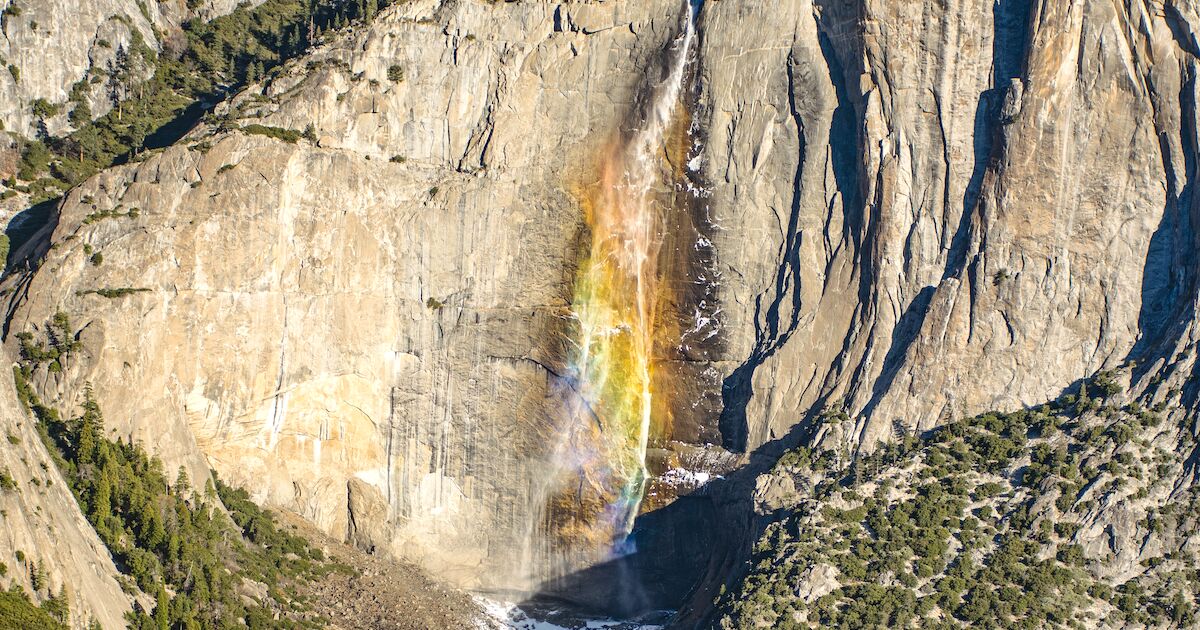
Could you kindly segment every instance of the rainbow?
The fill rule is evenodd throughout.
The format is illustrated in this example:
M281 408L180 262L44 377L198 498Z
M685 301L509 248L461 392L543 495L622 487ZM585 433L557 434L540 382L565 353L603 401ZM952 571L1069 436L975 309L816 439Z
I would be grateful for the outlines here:
M667 286L660 264L674 181L678 178L666 153L682 145L687 115L681 103L686 68L695 35L691 10L687 11L687 26L672 45L668 75L652 92L643 123L632 133L608 144L599 157L592 182L576 191L590 235L587 253L577 272L571 310L574 324L570 365L574 386L554 457L558 473L547 501L549 528L560 548L595 557L620 550L638 514L648 478L646 455L655 422L656 346L672 327L660 325Z

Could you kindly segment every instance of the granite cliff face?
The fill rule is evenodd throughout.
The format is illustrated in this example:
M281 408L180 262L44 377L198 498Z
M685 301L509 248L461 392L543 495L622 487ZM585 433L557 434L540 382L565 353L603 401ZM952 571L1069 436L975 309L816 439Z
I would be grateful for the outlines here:
M761 26L741 32L780 32L778 47L736 57L729 52L747 45L736 40L710 55L734 66L712 65L711 147L735 148L712 152L707 172L714 181L714 209L719 221L740 223L720 236L736 240L744 229L767 235L781 255L765 260L754 250L716 243L732 271L730 302L749 306L729 311L729 342L752 359L729 384L735 400L751 396L744 419L726 405L727 436L744 429L748 447L776 437L821 405L843 405L857 423L851 440L869 446L889 436L893 422L926 428L949 415L1039 402L1098 369L1118 364L1161 334L1175 301L1190 292L1184 265L1173 265L1173 256L1191 246L1189 167L1194 139L1191 129L1194 15L1185 3L1137 3L1122 9L1090 3L867 4L795 3L794 29L770 29L787 12L764 8ZM731 3L714 3L707 18L708 43L723 20L749 19ZM752 77L775 88L758 90L723 77Z
M90 381L117 432L143 440L172 467L182 464L201 476L209 464L229 482L251 488L256 499L285 507L366 546L416 559L463 586L511 586L528 578L531 497L555 426L552 399L566 359L564 334L582 222L564 179L590 158L585 149L616 128L634 100L646 67L678 26L680 5L441 5L409 3L379 18L372 27L315 53L228 105L229 120L301 131L312 124L315 140L292 144L242 131L199 130L181 144L129 167L114 169L71 192L61 211L50 252L21 286L12 332L43 326L42 309L64 308L75 315L89 357L40 382L49 400ZM96 292L108 288L140 290L108 299ZM392 66L402 68L403 80L388 77ZM530 124L554 132L530 133Z
M525 588L561 570L539 533L555 529L537 499L572 378L572 290L591 235L580 205L607 142L637 129L684 22L681 2L509 3L415 0L387 11L220 106L215 117L173 147L100 174L69 193L42 237L18 255L34 268L10 272L7 335L42 328L59 309L71 313L84 349L58 372L37 374L39 394L66 407L89 381L116 434L143 441L170 466L186 465L198 479L208 470L365 548L417 560L441 577L470 588ZM1196 288L1193 274L1198 10L1189 2L930 2L710 0L699 7L678 136L661 150L691 200L676 247L703 251L671 277L690 313L672 344L656 349L658 383L671 383L671 431L656 435L646 455L651 480L641 532L649 541L677 515L693 529L728 532L727 548L713 555L690 548L652 566L651 574L680 559L702 579L686 621L703 620L714 589L735 571L759 524L748 490L782 446L804 441L849 455L962 415L1042 404L1103 369L1124 368L1132 401L1168 379L1183 392L1166 415L1183 430L1168 445L1194 464L1184 436L1194 434ZM686 579L652 603L676 605L693 584ZM1084 534L1125 518L1101 509ZM1172 473L1180 488L1194 483L1194 465ZM64 53L64 77L87 65Z

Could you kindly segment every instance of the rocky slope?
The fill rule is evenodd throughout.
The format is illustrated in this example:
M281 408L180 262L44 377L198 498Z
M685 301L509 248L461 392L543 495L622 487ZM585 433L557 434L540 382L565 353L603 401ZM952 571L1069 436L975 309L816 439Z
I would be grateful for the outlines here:
M1200 492L1193 481L1194 464L1179 452L1196 448L1190 425L1178 410L1179 382L1169 378L1135 396L1123 396L1116 376L1106 371L1071 394L1034 410L977 416L947 424L922 437L910 436L850 465L838 451L801 448L787 453L770 474L759 477L755 505L768 523L756 546L749 574L720 598L720 626L725 628L888 627L1194 627L1198 622L1197 594L1200 590Z
M202 479L208 470L365 548L413 559L457 584L472 587L528 586L552 561L530 534L545 525L535 501L569 375L572 284L586 238L578 194L592 182L602 146L634 127L647 90L664 74L662 53L680 30L683 7L676 1L571 3L414 0L391 9L236 97L181 143L93 178L70 193L28 255L31 269L10 274L7 334L43 329L58 310L70 312L86 351L34 379L41 396L68 408L89 381L113 428ZM675 431L652 445L652 473L690 480L652 504L641 533L720 532L725 546L699 535L650 564L703 575L680 623L703 622L717 586L741 573L749 544L793 502L754 512L754 480L788 447L802 441L846 459L957 418L1042 404L1104 369L1122 368L1130 402L1159 410L1170 433L1137 430L1175 460L1160 504L1194 484L1196 289L1193 264L1199 12L1188 1L1138 0L1122 3L711 0L700 7L687 101L691 124L687 168L702 192L695 227L711 254L676 283L700 288L705 306L660 363L676 384ZM1105 580L1155 556L1155 551L1126 552L1141 535L1110 492L1073 535ZM685 580L654 603L676 605L693 584ZM669 500L718 474L726 476L673 503ZM1049 489L1011 490L1016 502ZM1096 547L1110 530L1110 556Z
M103 0L84 2L64 0L5 0L0 11L0 28L4 36L0 41L0 58L9 71L0 74L0 119L5 129L29 136L36 132L40 116L33 111L31 103L39 98L59 107L59 112L46 119L47 131L56 133L68 125L67 115L73 107L70 98L86 100L93 115L101 115L110 109L112 101L106 84L111 73L118 71L119 55L123 53L136 60L129 69L135 73L148 74L149 66L139 66L137 60L141 46L153 51L162 51L183 21L195 17L207 19L229 12L238 4L237 0L204 0L200 2L185 0L152 1L138 0Z
M81 512L69 487L50 457L35 427L35 421L19 406L11 380L6 377L0 385L0 408L3 412L0 422L6 440L0 452L0 472L12 483L0 483L0 516L4 525L0 532L0 561L3 565L3 577L8 585L17 585L40 600L57 595L64 588L70 610L84 611L74 619L80 627L92 618L106 628L124 627L123 615L131 603L116 580L117 570L109 553Z

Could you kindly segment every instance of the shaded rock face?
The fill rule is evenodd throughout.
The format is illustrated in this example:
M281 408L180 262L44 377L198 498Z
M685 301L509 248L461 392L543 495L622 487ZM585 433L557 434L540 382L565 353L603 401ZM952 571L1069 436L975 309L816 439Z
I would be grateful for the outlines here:
M182 22L192 17L208 19L233 11L238 0L205 0L190 10L184 0L92 0L85 2L70 0L5 0L2 4L0 51L6 71L0 74L0 117L5 129L28 135L35 134L38 121L30 107L31 101L41 98L53 104L65 105L60 114L45 121L49 132L58 133L67 126L66 115L73 106L67 102L74 85L81 81L93 115L102 115L112 106L103 79L111 69L121 48L135 57L136 42L144 42L151 50L161 50L167 39L177 32Z
M59 374L36 375L42 396L71 408L70 396L91 381L109 424L197 477L210 466L228 481L362 545L420 561L443 577L469 587L526 586L539 571L532 503L567 375L572 286L585 234L570 182L585 181L601 141L628 127L640 93L662 70L656 59L678 31L681 6L672 0L556 4L420 1L390 8L371 26L316 51L223 107L231 118L299 132L311 125L314 141L284 142L261 135L206 126L167 150L99 175L69 194L41 246L38 270L14 277L8 334L40 327L59 309L71 312L85 349ZM680 439L702 448L694 467L726 471L764 445L804 429L826 408L845 409L850 421L814 433L822 443L848 452L959 414L1041 403L1094 371L1139 357L1163 370L1193 334L1195 288L1192 275L1197 11L1186 3L939 2L712 0L701 7L690 116L703 144L694 156L704 200L694 210L712 247L701 257L721 343L669 353L692 407L679 413ZM725 528L732 544L752 525L746 475L691 496L679 523ZM736 552L713 558L676 553L709 584L738 564ZM670 470L679 452L657 444L655 472ZM673 585L654 604L680 597L688 587ZM699 534L695 547L720 547Z

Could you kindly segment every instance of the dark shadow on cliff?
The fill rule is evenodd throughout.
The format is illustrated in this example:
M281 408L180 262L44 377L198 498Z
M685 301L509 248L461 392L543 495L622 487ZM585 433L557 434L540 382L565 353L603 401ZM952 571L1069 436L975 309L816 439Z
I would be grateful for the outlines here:
M668 628L707 628L714 600L723 586L743 575L753 542L773 517L756 514L752 504L756 479L771 468L788 449L811 442L812 420L804 420L785 436L755 449L745 465L662 508L637 517L631 537L637 551L549 582L519 605L525 611L563 607L585 614L631 620L655 611L677 611Z
M1200 245L1197 241L1195 209L1198 191L1196 184L1197 153L1200 149L1196 143L1197 131L1193 119L1197 104L1194 95L1196 76L1187 76L1179 91L1180 115L1179 137L1184 173L1179 173L1173 160L1170 139L1160 123L1160 111L1155 111L1155 123L1158 134L1161 160L1167 186L1164 211L1150 241L1142 271L1141 304L1138 320L1139 338L1125 359L1139 361L1134 373L1137 377L1150 367L1151 362L1145 360L1161 353L1159 346L1174 347L1172 342L1195 317L1194 304L1196 286L1194 253ZM1177 182L1183 183L1177 190Z
M1190 411L1190 429L1195 432L1195 418L1200 406L1200 361L1190 355L1198 351L1194 345L1180 343L1194 338L1200 307L1200 284L1197 280L1195 252L1200 249L1200 189L1197 185L1197 169L1200 164L1200 148L1195 118L1198 104L1195 97L1197 77L1191 66L1185 66L1178 96L1179 112L1160 112L1160 100L1149 99L1154 111L1154 122L1167 189L1163 213L1150 241L1142 270L1141 303L1138 319L1138 339L1124 360L1132 366L1131 379L1133 383L1146 382L1147 391L1163 386L1164 380L1181 368L1189 371L1180 388L1178 405ZM1185 25L1186 21L1173 5L1167 5L1164 16L1176 45L1193 55L1200 54L1200 45ZM1194 445L1184 461L1185 473L1195 478L1200 472L1200 448ZM1163 125L1164 121L1179 120L1178 139L1182 164L1178 164L1172 151L1170 128ZM1146 79L1152 91L1156 88L1151 76Z
M884 360L883 369L873 385L871 399L861 412L865 416L870 416L883 396L890 388L912 344L917 338L921 330L936 288L926 285L910 303L897 322L892 334L891 344Z
M1001 109L1012 80L1024 78L1030 37L1030 3L1026 0L998 0L993 7L993 87L981 93L977 102L974 122L973 141L974 160L972 172L962 200L959 222L953 236L942 279L958 276L965 266L970 225L978 204L985 174L1004 149L1003 126L1007 121L1001 119Z
M172 119L168 121L148 135L143 141L142 150L150 150L168 147L179 141L197 126L202 118L215 107L216 103L222 101L227 94L222 92L217 99L209 100L202 99L193 102L183 109ZM125 155L120 163L126 162L131 156Z
M1029 3L1017 0L999 0L993 7L994 28L993 49L993 88L980 93L975 112L973 138L974 161L972 173L962 199L959 221L951 240L941 280L962 276L966 264L971 222L977 211L985 175L1005 149L1004 126L1008 121L1002 119L1002 106L1012 80L1023 76L1027 60L1029 33ZM872 385L872 394L862 413L869 417L892 384L910 349L923 327L936 287L931 285L922 288L908 305L895 326L880 374Z
M12 248L9 254L2 282L4 294L7 298L3 327L0 331L0 341L8 338L13 318L18 308L24 301L33 278L44 257L50 248L50 240L59 222L61 197L37 204L16 215L9 223L6 232Z

